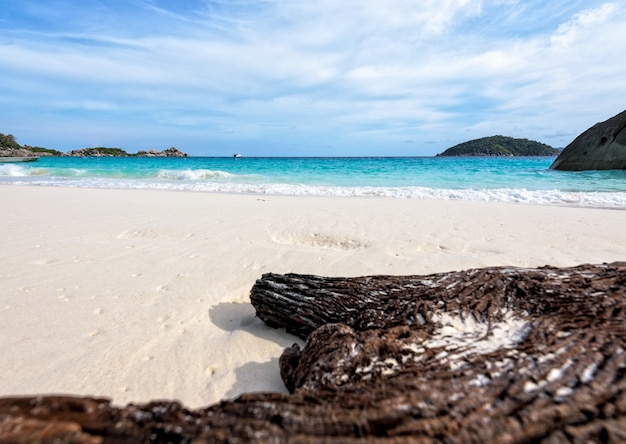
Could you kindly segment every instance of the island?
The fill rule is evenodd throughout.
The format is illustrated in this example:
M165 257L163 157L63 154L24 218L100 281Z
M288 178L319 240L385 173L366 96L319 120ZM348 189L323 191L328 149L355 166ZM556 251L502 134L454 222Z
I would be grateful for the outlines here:
M62 155L62 152L40 147L35 147L28 145L23 146L17 143L15 136L11 134L6 134L0 133L0 158L7 162L10 159L17 159L26 161L35 160L39 157L44 156L57 156Z
M64 156L81 157L188 157L188 155L174 147L161 151L158 151L154 149L147 151L143 150L139 151L135 154L129 153L120 148L94 147L96 148L84 148L76 150L73 150L64 154Z
M129 153L120 148L98 147L83 148L69 151L65 153L57 150L40 147L35 147L28 145L20 145L12 134L6 134L0 133L0 158L11 158L34 159L44 156L48 156L91 157L188 157L188 155L175 147L171 147L162 151L158 151L154 149L147 150L141 150L136 153Z
M526 139L514 138L500 135L496 135L472 140L458 144L437 155L438 157L471 156L557 156L560 152L559 150L543 143Z

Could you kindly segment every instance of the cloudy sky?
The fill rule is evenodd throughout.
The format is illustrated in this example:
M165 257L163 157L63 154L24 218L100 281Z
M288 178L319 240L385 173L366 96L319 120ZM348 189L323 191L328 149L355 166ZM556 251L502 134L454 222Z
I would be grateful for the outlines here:
M220 156L240 152L247 156L320 155L433 155L463 141L496 134L534 139L556 147L564 146L591 125L626 110L626 1L560 0L54 0L0 0L0 132L14 134L19 143L67 150L92 146L122 147L128 151L175 146L192 155Z

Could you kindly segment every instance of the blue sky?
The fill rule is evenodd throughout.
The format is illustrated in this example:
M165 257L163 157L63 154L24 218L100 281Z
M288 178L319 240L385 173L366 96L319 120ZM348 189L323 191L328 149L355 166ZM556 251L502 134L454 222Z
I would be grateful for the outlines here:
M0 132L17 136L18 143L51 147L62 151L91 146L121 147L129 151L175 146L192 155L221 156L239 152L247 156L320 155L433 155L466 140L498 134L536 140L558 147L566 145L585 129L626 109L626 0L609 2L586 0L227 0L0 0Z

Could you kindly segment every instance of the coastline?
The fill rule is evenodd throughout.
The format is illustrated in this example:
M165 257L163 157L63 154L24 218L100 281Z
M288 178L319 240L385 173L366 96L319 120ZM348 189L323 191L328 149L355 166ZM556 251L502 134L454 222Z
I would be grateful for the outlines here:
M455 157L375 158L246 158L240 161L229 158L183 158L97 157L91 158L64 157L60 158L41 158L33 164L0 164L0 184L115 189L142 189L294 196L363 197L392 197L402 199L428 199L484 201L626 209L626 192L624 171L596 171L580 173L557 172L549 169L550 158L526 157L459 158Z
M248 297L252 284L264 273L300 273L337 276L424 274L486 266L563 266L624 260L626 234L623 230L624 213L615 210L473 201L256 195L147 190L128 190L17 186L0 186L0 196L5 208L0 278L0 337L0 396L60 393L111 397L116 404L175 398L190 407L200 407L250 391L284 391L276 362L283 349L300 340L284 332L268 328L256 318Z

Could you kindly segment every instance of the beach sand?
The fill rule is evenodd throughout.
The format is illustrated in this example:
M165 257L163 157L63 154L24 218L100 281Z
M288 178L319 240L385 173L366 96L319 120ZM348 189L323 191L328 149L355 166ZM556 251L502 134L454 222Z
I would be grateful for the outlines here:
M264 273L302 273L335 276L424 274L477 267L505 265L532 267L545 265L564 266L626 260L626 211L497 203L361 198L288 197L159 191L81 189L0 185L2 207L0 264L0 396L43 394L68 394L110 397L116 405L160 399L178 400L192 408L208 405L250 391L285 391L279 375L278 358L284 348L300 340L280 330L268 328L257 319L248 297L253 283Z

